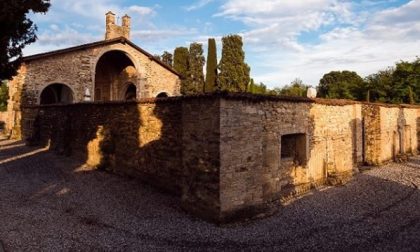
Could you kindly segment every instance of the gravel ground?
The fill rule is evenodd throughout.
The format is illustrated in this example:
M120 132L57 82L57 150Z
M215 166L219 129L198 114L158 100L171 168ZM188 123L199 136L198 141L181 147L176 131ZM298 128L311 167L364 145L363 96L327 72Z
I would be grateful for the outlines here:
M72 250L140 251L173 250L277 250L300 251L304 250L375 251L420 251L420 157L412 158L408 164L391 164L378 168L367 170L359 174L347 185L314 191L302 198L283 206L278 213L266 219L220 227L193 217L180 210L178 198L163 194L136 180L96 171L87 171L72 159L58 156L41 149L30 148L9 140L0 140L0 241L6 251L39 250L47 251Z

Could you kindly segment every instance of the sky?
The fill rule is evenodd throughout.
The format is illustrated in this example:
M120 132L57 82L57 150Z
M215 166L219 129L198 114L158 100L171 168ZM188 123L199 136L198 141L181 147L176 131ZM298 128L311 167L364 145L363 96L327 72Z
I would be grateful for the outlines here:
M420 0L360 0L356 1L336 0L165 0L51 0L51 9L45 14L30 14L31 19L38 25L38 41L26 47L23 54L29 55L96 41L104 39L105 27L105 13L110 10L120 17L126 14L132 17L131 40L139 46L153 54L162 54L165 50L171 52L178 46L188 46L192 42L203 43L205 57L207 53L207 38L216 38L219 57L222 45L221 38L232 33L243 36L246 61L251 67L251 76L257 82L262 82L270 88L285 86L298 77L306 84L316 86L324 74L334 70L348 70L355 71L363 77L393 65L400 60L411 61L420 55Z

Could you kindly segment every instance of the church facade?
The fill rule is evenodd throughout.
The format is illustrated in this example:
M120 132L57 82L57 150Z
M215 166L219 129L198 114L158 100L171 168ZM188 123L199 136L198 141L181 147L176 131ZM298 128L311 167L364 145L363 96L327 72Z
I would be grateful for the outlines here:
M157 97L176 96L180 95L180 78L176 71L147 52L129 40L131 21L127 15L122 18L122 25L116 24L115 19L115 14L109 11L106 15L106 27L105 40L73 47L25 57L17 75L9 83L9 91L10 99L8 107L8 121L6 125L8 129L15 128L19 121L21 107L25 106L64 103L122 101Z

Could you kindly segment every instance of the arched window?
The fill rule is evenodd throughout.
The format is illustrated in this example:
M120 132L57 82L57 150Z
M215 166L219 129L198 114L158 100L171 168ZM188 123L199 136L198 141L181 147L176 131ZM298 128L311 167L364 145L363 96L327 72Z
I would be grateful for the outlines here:
M46 86L41 93L40 100L40 104L43 105L47 104L68 103L72 103L73 101L73 93L71 89L67 86L63 84L57 83L56 83Z
M166 92L162 92L158 94L157 97L158 98L164 98L169 97L167 93Z
M137 89L135 85L133 84L129 84L125 93L125 100L127 101L131 101L136 100L137 96L136 93L137 95Z

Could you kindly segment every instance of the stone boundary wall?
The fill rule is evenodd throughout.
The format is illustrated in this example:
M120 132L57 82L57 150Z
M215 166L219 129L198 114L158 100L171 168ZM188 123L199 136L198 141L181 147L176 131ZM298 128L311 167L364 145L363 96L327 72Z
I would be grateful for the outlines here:
M44 106L22 109L23 117L27 119L23 124L24 137L31 142L49 146L49 148L57 153L76 157L90 166L102 168L118 173L133 176L177 194L181 194L182 188L182 103L178 102L169 103L165 102L156 102L154 103L114 103L92 104L78 104L59 106Z
M8 117L8 113L7 111L5 112L0 112L0 133L6 133L7 127Z
M363 163L376 165L406 154L415 154L418 148L420 117L420 107L360 103L351 101L280 97L220 93L183 97L175 97L160 99L146 99L136 102L83 103L79 104L26 107L22 109L22 131L29 142L49 145L50 149L62 154L74 156L93 167L98 167L139 178L151 184L181 196L182 207L193 214L215 222L227 222L268 213L273 210L273 202L299 194L323 184L339 184L347 182ZM400 148L395 145L395 132L401 132L401 137L397 138Z
M329 179L332 184L342 183L349 179L362 161L362 122L361 105L356 103L333 105L295 101L267 101L237 100L221 99L221 183L221 213L222 219L231 220L267 211L270 203L278 199L301 193L315 186L325 184ZM296 155L283 157L283 148L290 148L285 140L294 138L300 142Z

